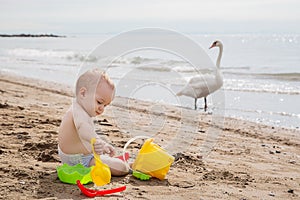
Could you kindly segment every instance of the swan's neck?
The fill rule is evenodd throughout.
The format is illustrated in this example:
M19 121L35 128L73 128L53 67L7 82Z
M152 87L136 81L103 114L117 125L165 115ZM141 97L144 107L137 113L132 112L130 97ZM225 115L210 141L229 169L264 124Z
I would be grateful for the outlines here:
M219 53L216 63L217 68L220 68L220 65L223 51L223 45L220 45L219 48Z

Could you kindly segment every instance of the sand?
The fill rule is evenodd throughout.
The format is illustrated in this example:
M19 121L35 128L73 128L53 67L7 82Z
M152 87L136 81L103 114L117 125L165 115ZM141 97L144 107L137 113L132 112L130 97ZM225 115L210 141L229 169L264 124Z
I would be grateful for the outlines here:
M130 138L138 134L145 135L150 135L154 132L157 143L164 145L176 138L173 146L170 150L172 154L176 153L177 157L164 181L153 178L149 181L140 181L130 175L112 178L111 185L127 185L126 191L110 196L110 199L300 199L300 130L295 130L268 126L230 118L226 118L220 123L213 114L165 105L153 105L153 103L133 100L128 104L128 99L117 97L112 105L108 107L104 114L95 120L97 133L115 146L119 153ZM87 199L75 185L61 183L57 177L56 168L60 163L57 153L57 143L58 129L63 115L70 105L72 96L71 89L61 85L1 74L0 79L0 99L1 133L0 152L0 199ZM130 147L130 152L137 152L140 145L138 141ZM85 186L92 187L93 183ZM180 142L187 138L187 142Z

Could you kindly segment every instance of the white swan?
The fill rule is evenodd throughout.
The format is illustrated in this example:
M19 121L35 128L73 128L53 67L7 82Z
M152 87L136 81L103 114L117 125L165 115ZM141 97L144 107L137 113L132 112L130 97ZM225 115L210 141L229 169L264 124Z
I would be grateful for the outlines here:
M198 76L191 78L189 82L184 87L181 91L177 93L178 97L182 95L191 97L195 99L195 111L197 108L197 99L200 98L204 97L204 104L205 102L204 111L208 110L207 109L207 102L206 97L220 88L223 84L223 80L220 71L220 64L223 51L223 45L220 41L216 41L211 45L210 49L214 47L219 47L219 53L216 64L217 68L216 73L216 75L209 74L205 74L201 76Z

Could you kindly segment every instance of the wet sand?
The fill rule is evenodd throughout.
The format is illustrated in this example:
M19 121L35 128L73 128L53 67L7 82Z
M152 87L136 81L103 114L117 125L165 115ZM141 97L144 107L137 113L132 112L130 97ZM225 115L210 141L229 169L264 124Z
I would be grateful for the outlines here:
M176 153L177 157L164 181L153 178L149 181L140 181L130 175L112 178L111 185L127 185L126 191L111 196L110 199L300 199L300 130L295 130L268 126L230 118L225 118L222 124L218 124L211 114L166 105L153 107L153 103L133 100L117 97L112 105L108 107L104 114L95 120L97 133L115 146L120 153L126 142L135 135L152 135L154 130L157 143L163 145L175 138L180 141L180 138L191 138L186 142L181 142L172 149L172 154ZM60 163L57 153L57 143L58 129L63 115L70 106L72 95L71 89L60 85L12 76L5 74L0 74L0 114L1 118L0 165L0 199L85 199L76 185L62 184L57 177L56 168ZM134 143L129 151L136 152L141 145ZM93 187L92 183L85 187ZM203 153L206 149L208 154Z

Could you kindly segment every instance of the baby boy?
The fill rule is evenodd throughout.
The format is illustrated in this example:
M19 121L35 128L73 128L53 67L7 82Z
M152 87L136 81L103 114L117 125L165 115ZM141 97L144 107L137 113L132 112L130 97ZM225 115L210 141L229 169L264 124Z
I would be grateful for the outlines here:
M80 163L87 167L95 164L92 152L92 147L90 143L92 138L97 138L94 147L96 153L100 155L102 161L110 167L112 175L119 176L127 174L129 170L126 164L122 160L113 157L115 153L115 149L109 144L104 141L95 133L93 121L93 117L100 115L104 112L105 107L111 103L114 98L115 92L115 86L109 78L104 72L97 69L93 69L87 71L78 78L76 85L76 97L73 101L72 105L63 118L59 129L58 142L58 150L61 161L70 165L75 165Z

